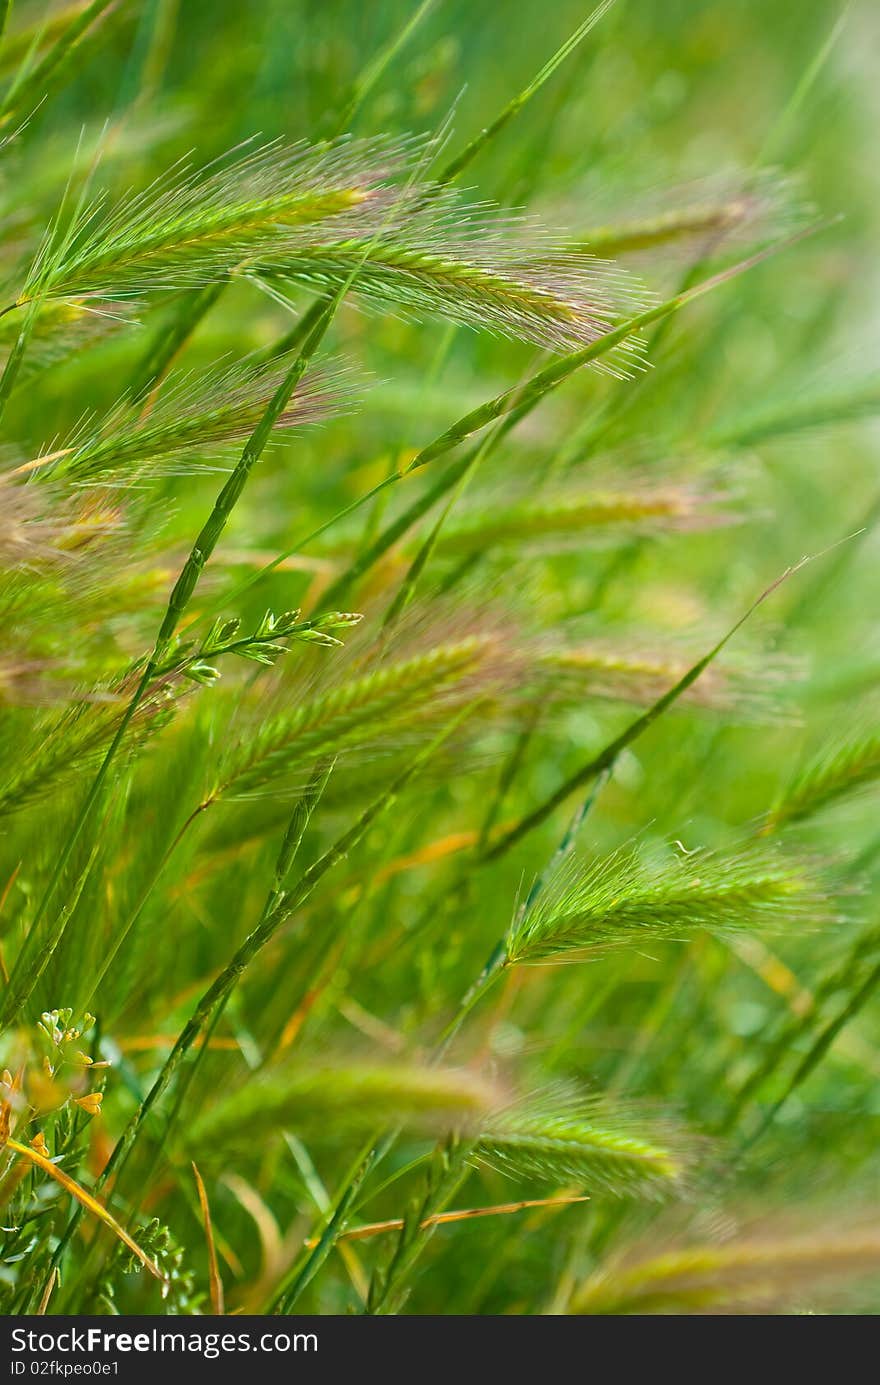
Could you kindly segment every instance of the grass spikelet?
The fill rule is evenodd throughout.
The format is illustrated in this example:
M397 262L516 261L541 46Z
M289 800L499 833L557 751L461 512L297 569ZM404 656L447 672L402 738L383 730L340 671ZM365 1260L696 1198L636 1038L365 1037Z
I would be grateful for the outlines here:
M778 853L748 848L730 856L706 851L677 851L645 858L633 847L626 847L590 863L578 854L568 857L554 871L533 905L515 918L508 935L507 954L510 963L584 958L615 948L649 945L654 941L687 939L697 930L759 929L797 923L811 924L829 914L818 887L801 866Z
M819 812L858 792L870 789L880 777L880 735L869 729L857 735L851 734L821 749L801 770L769 814L765 830L771 831L804 821Z
M0 782L0 819L45 800L71 781L96 766L117 732L124 710L124 696L105 687L94 689L92 694L72 701L59 712L51 710L29 728L29 735L23 739L19 726L10 727L11 737L4 755L5 766ZM153 734L162 729L172 711L172 703L166 685L158 685L142 703L132 724L127 754L134 757Z
M599 1190L623 1196L638 1196L652 1199L682 1193L693 1164L693 1148L669 1122L653 1122L644 1114L598 1097L587 1098L562 1090L518 1102L499 1112L483 1129L471 1157L508 1174L535 1176L558 1185L573 1185L585 1191Z
M476 499L470 511L457 516L445 527L438 540L438 551L457 556L496 547L519 549L536 545L546 551L561 551L587 541L617 541L626 536L684 532L727 524L737 519L723 491L695 483L666 484L633 478L626 490L616 486L586 488L573 486L565 492L536 499L525 496L515 501Z
M53 454L58 460L42 468L38 457L34 467L38 474L67 477L76 484L112 481L118 475L127 485L145 475L174 473L197 458L216 459L250 436L291 365L295 352L266 363L227 366L195 376L187 373L170 378L148 410L133 408L127 399L97 425L90 420L80 426L79 435ZM275 425L281 431L313 424L347 407L348 381L345 371L324 368L311 371L299 384Z
M603 634L587 640L574 640L570 646L545 653L541 661L547 671L551 693L564 699L586 696L651 706L667 688L680 680L694 661L694 649L675 640L665 640L623 631L620 635ZM714 710L745 720L778 720L785 717L780 697L802 671L795 660L779 656L751 657L747 654L730 654L708 668L700 679L684 692L680 704Z
M207 1153L230 1145L251 1146L254 1130L260 1128L262 1138L283 1129L310 1136L325 1134L329 1128L368 1132L378 1125L402 1123L413 1129L432 1134L453 1127L473 1127L499 1102L499 1084L462 1069L396 1064L336 1063L324 1059L307 1065L289 1066L251 1081L244 1089L225 1095L189 1133L194 1145Z
M731 172L681 187L663 191L626 216L586 230L577 242L597 254L615 257L671 250L700 257L724 247L760 242L783 235L804 222L809 210L804 207L796 182L774 170L759 170L751 172Z
M357 277L355 292L399 315L421 318L437 316L458 324L524 340L561 353L598 341L620 321L648 302L647 292L614 265L590 255L543 244L538 230L485 208L468 209L448 190L425 190L420 206L404 219L394 239L380 238ZM343 243L308 243L258 268L261 277L272 283L292 282L331 291L350 273L359 251L359 242ZM639 341L632 338L617 354L618 368L640 353Z
M844 1232L821 1225L808 1234L739 1236L725 1244L698 1243L651 1254L596 1272L573 1296L571 1312L593 1315L650 1314L712 1314L791 1311L801 1304L826 1301L857 1279L880 1272L880 1230L868 1223Z
M252 794L323 757L383 747L393 735L396 742L447 714L450 709L498 693L513 677L517 662L507 637L494 623L475 623L470 629L439 624L427 640L423 634L409 650L404 637L387 652L380 646L350 664L346 677L328 687L315 686L310 694L284 699L290 704L266 721L229 754L212 797Z

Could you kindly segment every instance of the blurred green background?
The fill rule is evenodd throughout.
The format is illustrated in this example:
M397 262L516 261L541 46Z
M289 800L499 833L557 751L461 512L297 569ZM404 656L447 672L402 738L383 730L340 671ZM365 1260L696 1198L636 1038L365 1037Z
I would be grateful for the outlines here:
M713 484L742 499L742 522L717 530L548 555L489 556L477 579L524 635L589 618L601 630L630 629L701 653L787 565L861 532L785 584L747 627L736 649L776 708L770 721L677 710L627 754L589 823L589 848L608 849L637 833L690 845L735 842L771 803L809 748L848 726L873 724L880 659L877 515L877 330L880 161L876 160L880 10L867 0L846 6L822 0L620 0L528 106L467 170L474 196L533 211L574 238L755 168L779 169L796 181L795 200L832 224L688 309L661 336L647 374L630 383L581 374L515 433L481 479L488 489L538 474L612 404L607 429L583 456L606 476L621 457L647 471L672 464L699 472L709 457ZM99 182L117 192L142 185L184 155L199 165L249 137L314 140L335 133L365 67L402 29L416 4L281 0L156 0L118 5L63 92L34 115L6 183L7 214L29 231L52 213L72 163L84 169L101 140ZM730 1099L789 1005L848 947L856 922L739 950L714 940L527 976L490 1032L479 1024L470 1042L542 1083L571 1076L673 1110L710 1135L723 1125ZM536 367L534 349L435 324L415 324L346 307L334 329L332 351L355 363L365 382L358 410L307 437L277 445L236 516L226 544L271 555L354 499L463 413ZM564 811L460 895L455 862L399 874L367 898L359 947L311 1017L306 1052L361 1042L334 1005L341 995L405 1035L420 1035L461 992L528 881L548 860L565 825ZM437 131L451 116L451 153L488 123L585 16L581 3L436 1L369 92L354 118L354 133ZM875 1004L864 1009L739 1168L732 1194L745 1211L839 1200L854 1207L876 1194L880 1096L880 1025ZM599 1206L560 1217L478 1223L435 1238L409 1312L548 1312L616 1236L637 1234L649 1212ZM124 1034L170 1029L167 995L208 971L217 952L207 919L252 915L268 873L285 807L271 802L235 808L222 829L241 849L235 880L208 878L180 927L177 987L162 968L107 997L104 1023ZM476 826L515 730L445 780L428 778L402 816L372 836L350 864L349 884L412 846ZM137 333L108 338L98 358L64 360L42 383L38 418L25 389L6 415L22 452L70 429L84 409L112 404L119 375L143 348ZM506 814L525 812L631 717L631 709L577 702L536 728ZM203 322L184 362L194 367L269 344L290 324L280 307L241 284ZM864 860L855 920L870 922L876 883L876 808L861 802L804 833L810 851ZM168 553L182 554L216 488L211 476L169 481ZM311 591L313 570L277 573L250 597L249 615L294 605ZM247 987L230 1023L256 1033L286 1006L267 976ZM626 262L658 293L674 291L690 269L686 252L636 255ZM749 421L828 400L856 400L824 424L761 434ZM279 1221L294 1215L300 1194L270 1157L251 1150L258 1185L283 1188ZM220 1189L215 1212L247 1263L257 1252L240 1207ZM311 1292L312 1310L342 1311L351 1291L338 1267ZM122 639L134 652L149 641L161 610L162 572L155 601ZM369 522L359 517L314 550L329 560ZM205 1090L233 1079L234 1059L217 1055L203 1069ZM4 59L15 53L14 34L44 7L20 4ZM447 568L439 558L428 571L422 595L441 589ZM514 1196L502 1178L470 1199ZM330 1184L345 1155L331 1149L322 1167ZM342 890L321 907L345 912ZM393 1196L375 1215L396 1215Z

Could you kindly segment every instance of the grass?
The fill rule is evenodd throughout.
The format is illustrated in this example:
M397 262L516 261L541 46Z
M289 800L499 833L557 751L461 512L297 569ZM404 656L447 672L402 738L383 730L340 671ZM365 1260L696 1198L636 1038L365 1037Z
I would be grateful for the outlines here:
M1 7L0 586L0 1308L5 1313L874 1313L880 1264L871 1200L878 1093L878 652L871 617L878 495L872 446L880 396L867 351L878 198L867 177L873 93L860 59L877 27L869 5L777 4L560 4L550 18L519 0L509 21L454 0L362 5L19 2Z

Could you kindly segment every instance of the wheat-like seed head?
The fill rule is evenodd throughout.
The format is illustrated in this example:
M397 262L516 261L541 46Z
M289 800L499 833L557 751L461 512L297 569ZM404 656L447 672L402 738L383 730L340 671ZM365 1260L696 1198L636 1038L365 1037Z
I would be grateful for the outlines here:
M72 484L133 484L157 475L177 474L191 468L198 459L219 462L249 437L291 365L294 353L287 353L268 362L226 364L203 373L182 372L171 376L147 407L125 398L102 420L85 419L64 447L56 450L57 460L36 473L67 478ZM301 382L275 425L280 432L313 424L350 408L354 375L343 367L331 365L312 369Z
M324 756L349 755L403 743L459 706L482 703L516 682L522 663L508 633L493 616L445 620L440 612L434 629L418 615L388 643L366 631L361 640L352 640L344 657L310 688L298 687L283 697L283 706L232 749L221 769L215 796L251 794L269 788Z
M351 279L352 291L392 312L437 317L566 352L594 342L648 301L645 291L626 273L588 253L566 250L524 219L484 206L470 206L451 188L433 185L422 176L426 141L377 138L312 147L272 145L237 155L197 173L184 166L111 207L100 195L67 225L58 224L46 235L16 300L19 305L128 296L203 284L228 273L246 274L270 287L300 286L334 292ZM639 353L638 341L630 337L615 351L616 369L625 371Z
M588 956L614 948L637 947L662 939L684 940L698 930L757 929L799 923L814 925L829 918L830 910L819 886L804 865L779 853L749 846L734 854L682 850L646 858L633 847L622 848L607 857L589 861L578 852L565 858L551 875L532 906L515 915L508 937L507 949L510 962L530 962Z
M880 735L871 729L844 737L824 746L801 769L768 816L766 830L775 830L799 823L851 796L872 788L880 777Z
M572 486L553 494L506 499L502 496L476 496L470 506L446 525L438 541L438 551L457 556L496 547L519 552L537 547L542 552L563 551L596 542L617 542L629 535L676 533L723 526L739 519L723 489L692 482L669 483L632 476L626 488L610 483L606 486Z
M628 190L624 210L611 214L604 223L586 227L577 241L600 255L650 257L651 267L656 267L658 257L700 258L733 248L767 241L788 233L807 222L814 209L806 202L798 180L775 169L728 170L678 187L663 188L643 196Z
M619 634L603 633L587 639L574 638L570 645L545 652L541 661L547 672L547 686L552 695L565 703L587 696L649 706L680 680L696 659L696 643L622 630ZM681 704L709 709L742 721L785 721L792 717L782 698L804 674L798 660L784 656L733 651L712 664L683 695Z

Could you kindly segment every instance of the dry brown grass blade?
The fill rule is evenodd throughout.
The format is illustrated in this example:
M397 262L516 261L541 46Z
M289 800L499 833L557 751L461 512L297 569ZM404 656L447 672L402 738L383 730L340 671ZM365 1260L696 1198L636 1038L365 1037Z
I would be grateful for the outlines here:
M209 1203L204 1183L197 1165L191 1161L203 1218L208 1256L210 1292L212 1308L215 1315L220 1316L224 1315L224 1292L218 1264Z

